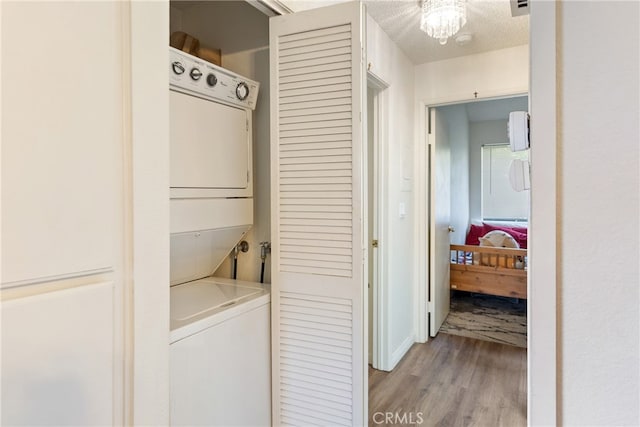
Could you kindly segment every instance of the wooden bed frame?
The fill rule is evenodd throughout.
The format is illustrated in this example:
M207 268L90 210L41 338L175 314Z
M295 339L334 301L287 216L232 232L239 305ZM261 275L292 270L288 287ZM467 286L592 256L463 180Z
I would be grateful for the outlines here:
M452 290L456 290L523 299L527 299L527 274L525 258L528 250L466 245L451 245L450 286Z

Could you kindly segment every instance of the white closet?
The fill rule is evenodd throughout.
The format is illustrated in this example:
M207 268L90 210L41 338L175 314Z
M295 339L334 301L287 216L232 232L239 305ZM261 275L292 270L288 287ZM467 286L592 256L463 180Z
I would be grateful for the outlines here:
M151 22L163 23L168 17L168 5L134 5L127 2L2 2L0 9L2 48L2 154L1 247L2 425L122 425L134 423L166 424L168 417L168 367L168 331L161 329L163 336L143 324L151 318L156 325L163 322L152 310L168 310L168 201L168 169L155 159L168 157L168 130L164 126L169 100L156 97L159 72L161 87L166 88L166 62L157 56L159 45L165 55L168 33ZM166 307L161 291L148 294L150 282L166 286ZM163 67L153 72L154 57ZM146 70L143 82L138 70ZM163 197L154 199L160 187ZM154 358L144 357L149 349ZM152 215L142 214L149 207ZM160 199L162 204L147 202ZM144 335L135 332L146 329Z

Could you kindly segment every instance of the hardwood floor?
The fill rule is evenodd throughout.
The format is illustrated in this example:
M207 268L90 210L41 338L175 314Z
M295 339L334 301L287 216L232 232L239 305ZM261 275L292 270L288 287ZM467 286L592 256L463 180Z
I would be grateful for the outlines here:
M526 349L440 333L437 337L424 344L415 344L395 369L389 373L369 368L369 425L473 426L506 427L526 426L526 405L527 395L526 372Z

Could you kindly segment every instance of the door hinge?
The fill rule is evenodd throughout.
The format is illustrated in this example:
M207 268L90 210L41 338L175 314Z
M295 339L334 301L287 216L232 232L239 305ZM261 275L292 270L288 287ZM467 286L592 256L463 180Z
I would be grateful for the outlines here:
M378 248L378 241L379 240L375 239L373 240L372 241L372 247L374 248Z
M430 313L434 312L434 303L432 301L428 301L427 306L427 312Z

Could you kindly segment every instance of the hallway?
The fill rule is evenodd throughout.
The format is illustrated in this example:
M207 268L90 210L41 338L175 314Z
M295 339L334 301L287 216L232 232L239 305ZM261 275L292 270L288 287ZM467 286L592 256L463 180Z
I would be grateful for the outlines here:
M396 368L390 373L369 369L369 425L478 426L526 426L527 385L526 381L527 357L526 349L440 333L437 337L424 344L415 344Z

